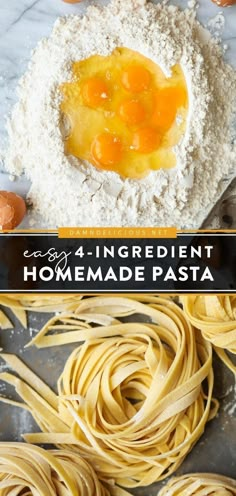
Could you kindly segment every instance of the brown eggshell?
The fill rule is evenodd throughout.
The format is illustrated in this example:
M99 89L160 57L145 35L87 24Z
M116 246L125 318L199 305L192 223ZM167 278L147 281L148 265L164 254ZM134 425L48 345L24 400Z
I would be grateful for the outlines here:
M235 4L236 4L236 0L212 0L213 4L214 3L220 7L226 7L231 6Z
M26 213L26 205L24 199L18 195L14 193L5 191L0 191L0 225L3 230L11 230L17 227L22 221Z
M79 3L82 1L80 0L62 0L66 3L72 3L70 4Z

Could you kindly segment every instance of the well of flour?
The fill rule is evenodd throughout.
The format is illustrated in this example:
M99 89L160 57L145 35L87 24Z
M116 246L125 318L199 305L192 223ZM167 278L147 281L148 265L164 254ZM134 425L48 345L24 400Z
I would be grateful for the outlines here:
M163 3L156 5L144 0L113 0L105 7L89 7L85 16L71 16L58 19L50 37L41 41L34 52L27 72L20 82L19 91L19 101L15 107L8 125L9 135L9 145L6 155L6 167L12 174L19 175L25 172L32 182L29 196L36 212L40 213L46 227L69 225L146 226L154 225L165 226L175 225L180 228L197 228L222 191L224 178L231 173L236 163L236 145L233 134L233 122L236 104L236 72L223 61L220 47L210 34L199 25L192 10L182 11L173 6L168 6ZM99 170L90 163L65 153L64 136L60 109L62 96L59 89L64 82L72 80L72 63L97 54L107 56L118 46L137 51L160 66L166 75L171 75L171 68L179 63L183 71L188 85L189 105L186 131L174 149L177 162L173 169L152 170L143 178L124 178L114 171Z

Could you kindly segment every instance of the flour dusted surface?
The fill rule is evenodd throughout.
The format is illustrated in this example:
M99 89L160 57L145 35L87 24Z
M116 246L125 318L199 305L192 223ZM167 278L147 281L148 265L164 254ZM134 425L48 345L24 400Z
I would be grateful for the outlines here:
M19 89L19 101L15 107L8 125L10 141L6 156L6 165L11 174L20 175L23 171L30 178L32 185L29 195L33 203L35 211L39 211L46 227L55 227L59 225L113 226L117 225L130 226L176 226L180 228L198 228L223 189L223 180L232 170L236 163L236 148L232 133L232 121L236 103L236 74L231 67L223 62L221 49L208 31L204 30L196 20L192 10L180 11L177 7L161 4L155 5L144 0L112 0L107 7L89 7L85 17L71 16L58 19L50 37L41 41L34 52L27 73L21 81ZM63 131L60 113L60 94L58 86L72 77L72 62L86 58L94 54L109 55L119 45L138 51L159 64L168 76L173 65L180 62L188 83L190 104L187 130L183 139L176 147L177 165L174 169L151 172L144 180L123 179L116 173L97 170L93 165L64 154Z

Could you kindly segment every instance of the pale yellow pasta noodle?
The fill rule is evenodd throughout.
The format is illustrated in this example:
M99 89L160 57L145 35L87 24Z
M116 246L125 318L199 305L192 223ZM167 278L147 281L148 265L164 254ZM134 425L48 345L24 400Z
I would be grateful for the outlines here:
M181 297L186 315L194 326L198 329L200 329L205 339L212 343L218 355L231 370L236 374L236 367L225 350L234 354L236 354L236 295L189 295Z
M30 295L25 294L23 295L0 295L0 305L10 308L11 310L19 320L24 327L27 327L27 310L38 312L43 312L47 313L49 312L66 311L64 310L72 311L77 308L77 305L82 296L78 294L78 295ZM5 314L1 310L0 315L0 328L6 329L7 328L12 328L12 324Z
M204 473L196 473L174 478L168 482L166 486L158 493L158 496L236 496L236 481L232 479L220 475Z
M62 450L53 450L47 451L43 449L32 445L21 443L0 443L0 496L67 496L109 496L109 491L100 483L96 474L92 467L76 453Z
M203 340L200 333L196 333L178 305L169 299L145 295L139 302L134 298L108 297L97 297L80 300L76 313L57 316L48 322L31 343L39 347L52 346L75 342L81 342L68 359L58 383L58 396L54 393L18 359L11 355L2 355L3 359L18 373L18 377L11 373L0 373L1 379L14 386L25 403L16 405L25 407L30 411L43 432L24 436L29 443L51 443L69 448L87 458L96 469L100 479L106 481L112 476L118 485L126 487L146 486L167 477L177 469L204 431L206 423L217 413L218 404L212 397L213 384L212 347L207 341ZM129 322L122 322L122 317L128 317Z

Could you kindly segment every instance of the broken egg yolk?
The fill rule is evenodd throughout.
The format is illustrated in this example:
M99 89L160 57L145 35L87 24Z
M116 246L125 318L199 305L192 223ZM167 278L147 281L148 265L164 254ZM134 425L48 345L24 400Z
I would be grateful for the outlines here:
M136 52L126 48L117 48L108 56L95 55L72 65L73 80L61 85L60 90L63 97L61 105L62 121L62 132L65 144L66 153L87 161L94 165L97 169L116 172L123 177L138 179L144 177L152 170L174 167L177 163L173 147L178 144L185 134L188 109L188 96L186 80L180 65L173 66L170 77L166 76L160 67L151 60Z
M134 133L133 146L134 149L143 154L147 154L152 152L156 149L157 149L160 144L160 135L159 135L157 130L153 128L149 127L144 127L146 128L141 128Z
M151 79L151 75L149 71L145 67L141 65L132 64L127 67L122 73L121 78L122 84L125 90L135 93L139 93L149 88Z

